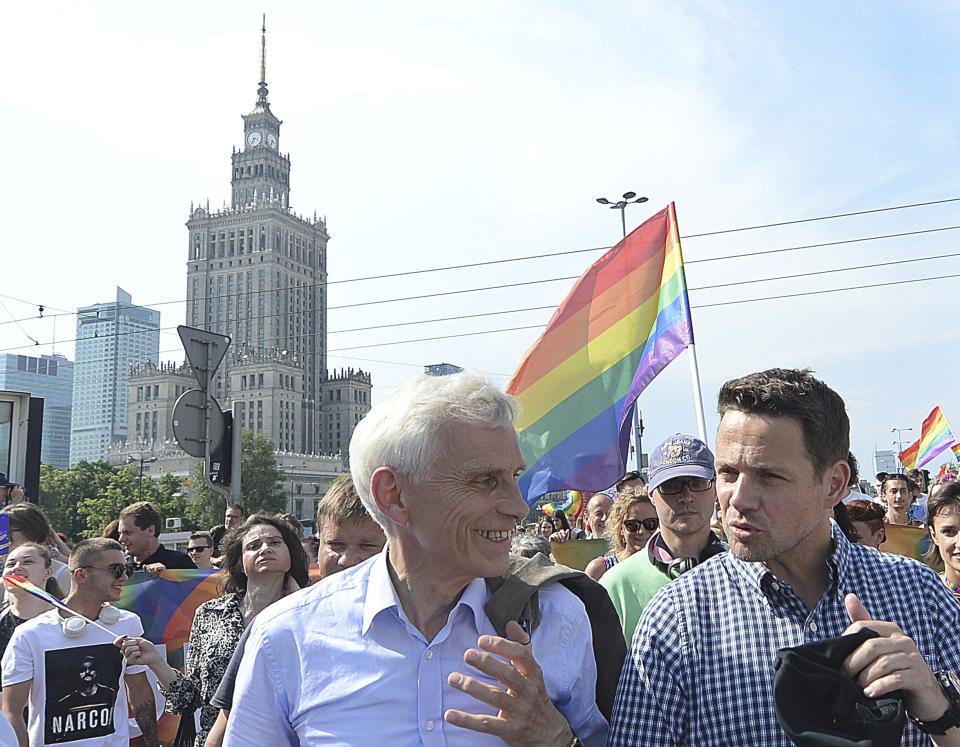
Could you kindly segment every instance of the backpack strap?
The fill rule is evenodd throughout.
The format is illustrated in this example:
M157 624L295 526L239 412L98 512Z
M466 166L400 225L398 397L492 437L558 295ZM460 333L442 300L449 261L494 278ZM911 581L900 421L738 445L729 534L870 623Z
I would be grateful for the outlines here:
M484 579L492 594L483 609L499 635L506 638L506 625L509 620L517 620L530 635L536 629L541 620L537 589L549 583L558 582L579 598L584 605L591 625L592 645L597 668L596 701L598 708L608 721L611 716L616 689L627 651L619 618L607 591L600 585L582 572L554 563L539 553L530 559L510 555L510 569L502 576Z

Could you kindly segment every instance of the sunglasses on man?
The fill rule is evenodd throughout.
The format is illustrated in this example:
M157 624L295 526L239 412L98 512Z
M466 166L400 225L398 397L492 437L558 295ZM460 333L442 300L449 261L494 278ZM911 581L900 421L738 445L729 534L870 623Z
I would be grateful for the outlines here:
M643 529L651 532L657 529L659 525L659 519L656 517L641 519L626 519L623 521L623 525L630 533L636 533Z
M705 492L714 484L714 480L701 477L691 477L689 478L674 478L661 483L656 489L663 495L676 495L681 493L684 486L688 487L691 492Z
M212 546L205 545L201 546L190 546L186 548L187 553L191 553L202 552L210 548Z
M82 568L89 569L93 569L107 572L112 574L115 579L119 580L126 574L128 574L127 566L123 564L115 564L107 567L101 567L89 565L81 566Z

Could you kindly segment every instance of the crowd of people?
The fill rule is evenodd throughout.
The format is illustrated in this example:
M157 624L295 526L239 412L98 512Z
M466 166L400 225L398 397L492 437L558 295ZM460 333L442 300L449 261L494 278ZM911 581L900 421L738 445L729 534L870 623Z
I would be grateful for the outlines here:
M674 434L653 449L647 474L629 473L609 491L586 495L577 517L555 509L532 527L516 479L526 467L515 432L517 402L476 372L414 379L372 410L356 429L350 445L351 475L336 481L318 504L316 536L305 536L294 516L245 515L241 506L228 506L222 525L190 534L184 554L160 544L161 515L149 502L132 503L97 537L67 548L36 505L24 501L7 506L11 545L4 569L63 600L71 615L14 586L0 614L3 712L20 744L127 744L128 707L147 745L157 743L157 699L180 720L195 745L362 744L665 745L789 745L797 734L856 740L878 726L853 717L889 700L900 704L899 717L882 723L885 744L960 745L960 567L960 483L947 477L927 484L919 471L876 475L876 497L862 493L843 399L808 371L773 369L726 382L719 393L716 449L694 436ZM171 665L162 649L144 637L142 620L113 606L134 570L155 577L184 567L218 571L220 595L197 608L182 669ZM826 714L813 702L825 685L787 692L794 671L783 653L835 652L830 671L858 707ZM930 536L924 563L880 550L897 524ZM592 559L582 574L553 562L561 544L606 539L610 550Z

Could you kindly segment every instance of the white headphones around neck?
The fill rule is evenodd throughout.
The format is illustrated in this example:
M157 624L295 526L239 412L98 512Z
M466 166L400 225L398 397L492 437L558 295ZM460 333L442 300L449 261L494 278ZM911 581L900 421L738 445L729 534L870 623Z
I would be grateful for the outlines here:
M63 632L67 637L76 638L82 635L87 625L87 621L83 618L71 615L70 617L62 618L61 623ZM120 618L120 612L108 602L104 602L97 620L108 625L114 625Z

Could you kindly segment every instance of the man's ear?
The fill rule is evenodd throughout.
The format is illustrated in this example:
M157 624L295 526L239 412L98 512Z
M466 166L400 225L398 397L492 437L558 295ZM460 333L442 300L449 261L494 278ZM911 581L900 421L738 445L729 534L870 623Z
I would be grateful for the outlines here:
M845 460L839 460L827 468L823 476L823 481L827 489L826 503L825 508L831 510L842 499L848 485L850 474L850 468Z
M408 520L407 509L403 494L403 486L407 483L397 471L390 467L379 467L373 474L371 478L371 492L374 500L380 511L396 524L406 524Z

